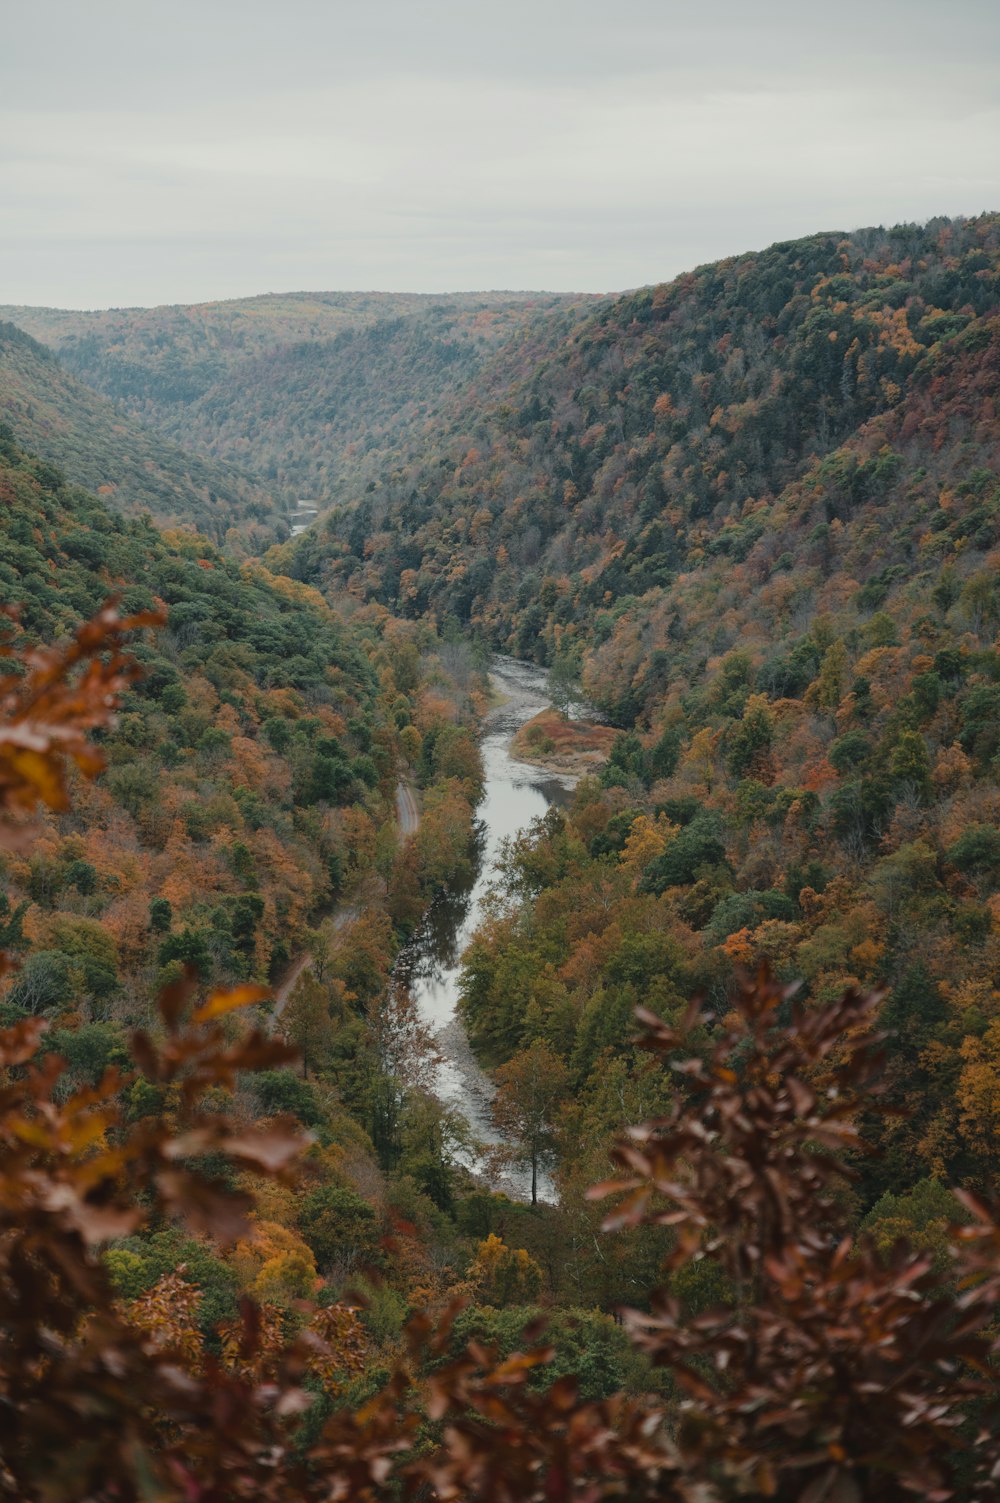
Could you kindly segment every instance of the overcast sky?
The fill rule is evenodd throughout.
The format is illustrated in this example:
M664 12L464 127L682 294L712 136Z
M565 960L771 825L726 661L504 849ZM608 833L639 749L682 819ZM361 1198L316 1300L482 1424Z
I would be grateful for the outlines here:
M79 307L197 301L289 289L447 290L493 288L614 290L661 280L700 262L817 230L1000 208L1000 0L517 0L13 0L5 9L0 47L0 301Z

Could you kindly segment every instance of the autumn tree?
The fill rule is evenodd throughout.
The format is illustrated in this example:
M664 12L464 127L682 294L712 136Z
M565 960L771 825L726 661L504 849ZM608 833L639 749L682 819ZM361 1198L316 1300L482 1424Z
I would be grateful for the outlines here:
M527 1305L536 1300L542 1288L544 1276L541 1267L524 1249L510 1247L498 1236L490 1234L478 1247L468 1275L479 1299L490 1305L503 1306L511 1304Z
M327 990L309 967L305 967L297 980L281 1017L281 1032L301 1056L302 1077L307 1080L310 1068L315 1070L328 1055L334 1040L335 1032L330 1010L330 1000Z
M496 1071L497 1089L491 1107L494 1122L503 1139L513 1161L531 1164L531 1205L537 1205L539 1167L553 1150L556 1114L568 1088L568 1068L547 1042L536 1038L529 1048L520 1052Z

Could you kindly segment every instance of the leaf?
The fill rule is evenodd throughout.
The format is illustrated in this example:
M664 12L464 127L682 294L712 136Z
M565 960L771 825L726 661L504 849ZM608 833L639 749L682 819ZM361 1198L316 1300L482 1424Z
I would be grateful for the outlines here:
M187 1003L195 988L195 974L190 967L186 967L182 978L168 984L160 993L158 999L158 1006L162 1019L171 1032L175 1031Z
M311 1138L300 1130L294 1119L277 1120L266 1128L256 1130L252 1129L242 1134L224 1138L219 1146L234 1157L256 1165L267 1173L276 1173L300 1155L308 1146Z
M192 1023L202 1024L216 1017L267 999L273 994L269 987L247 983L228 990L217 990L192 1014Z
M230 1244L247 1235L249 1228L248 1214L254 1207L253 1197L244 1193L228 1191L182 1169L161 1170L156 1179L160 1194L171 1213L181 1215L191 1227L214 1238L222 1244Z
M34 1056L38 1049L42 1035L50 1027L46 1021L36 1018L28 1018L20 1021L11 1027L0 1031L0 1067L7 1067L22 1064Z
M69 808L69 802L58 765L54 759L38 751L23 747L0 745L0 766L5 764L13 775L13 780L28 784L37 797L53 810L64 811Z
M112 1205L98 1206L81 1199L74 1187L66 1183L51 1182L44 1186L39 1199L48 1211L60 1216L76 1230L85 1243L93 1245L129 1235L141 1222L143 1213L137 1208Z
M785 1084L795 1110L799 1116L807 1116L813 1109L816 1103L815 1093L806 1086L794 1076L790 1075L786 1078Z

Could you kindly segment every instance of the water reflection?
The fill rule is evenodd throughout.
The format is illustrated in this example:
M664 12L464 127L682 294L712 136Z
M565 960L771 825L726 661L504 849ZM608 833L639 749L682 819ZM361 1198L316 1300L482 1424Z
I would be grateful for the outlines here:
M401 953L396 964L396 975L413 989L418 985L430 981L457 966L470 929L469 918L473 895L484 862L487 840L486 828L482 821L477 821L474 830L475 853L470 874L454 880L450 888L438 894L425 915L420 928Z
M502 841L519 833L554 804L566 805L572 797L572 781L516 761L510 755L510 741L518 728L548 704L546 671L535 666L504 657L495 659L491 676L496 690L506 699L489 714L481 744L486 777L484 796L478 810L478 866L474 878L439 896L397 961L397 975L409 985L422 1019L433 1031L440 1056L435 1091L442 1103L457 1109L467 1118L477 1138L487 1145L499 1142L488 1112L493 1086L476 1063L458 1012L460 958L483 917L485 896L495 877ZM530 1193L530 1171L512 1167L500 1182L500 1187L525 1199ZM546 1199L555 1198L551 1180L540 1176L540 1195ZM482 1156L469 1155L469 1168L482 1169Z

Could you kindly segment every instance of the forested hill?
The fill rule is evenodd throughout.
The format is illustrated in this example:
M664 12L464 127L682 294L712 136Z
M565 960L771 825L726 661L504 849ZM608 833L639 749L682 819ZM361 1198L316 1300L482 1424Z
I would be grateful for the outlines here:
M366 293L295 293L192 306L79 313L59 310L10 307L0 313L54 350L67 370L116 403L121 411L201 454L236 464L260 477L288 503L303 499L326 505L378 477L417 449L444 402L476 374L492 355L552 307L581 308L593 301L530 293L487 293L446 296Z
M110 770L100 783L79 793L77 819L50 819L29 860L5 855L0 865L0 924L21 913L6 945L32 951L12 998L34 1013L53 1005L90 1007L92 1018L134 1018L147 1004L151 969L180 959L196 961L206 980L266 976L303 943L316 916L351 870L349 827L388 817L394 788L395 730L386 726L377 678L361 639L308 591L252 565L241 566L192 533L161 535L146 520L117 517L98 499L68 484L51 464L29 457L0 425L0 600L21 610L17 640L52 642L64 637L118 591L125 612L165 605L169 622L140 652L144 673L105 745Z
M20 621L0 620L0 642L27 676L7 689L4 805L62 768L23 733L75 749L64 730L96 725L108 770L92 783L70 770L71 808L43 814L35 840L0 852L0 949L19 961L0 987L8 1066L0 1106L0 1290L11 1339L0 1446L18 1498L353 1496L875 1499L994 1497L1000 1089L1000 215L779 244L610 301L414 309L336 329L318 328L275 342L206 312L181 316L192 342L124 314L111 363L161 418L245 453L292 491L304 477L340 499L305 535L244 563L197 533L114 513L0 428L0 602L24 602ZM614 726L599 730L608 761L500 847L492 898L458 965L459 1020L495 1083L491 1160L551 1167L555 1203L522 1206L468 1174L469 1127L435 1091L438 1044L393 960L427 908L428 962L461 927L477 865L473 810L485 784L474 728L487 703L478 638L560 668L554 686L572 697L575 671ZM101 680L49 701L33 688L52 660L26 649L64 638L116 591L125 610L167 606L113 726ZM288 981L269 1021L299 1049L301 1077L239 1023L248 981ZM188 966L205 986L238 986L183 1018L178 989L150 998ZM419 822L407 837L394 819L400 780L420 790ZM287 1174L288 1111L310 1132L295 1184ZM547 736L537 720L519 733L528 752ZM544 1315L546 1350L523 1354ZM46 366L24 335L9 347Z
M859 1191L863 1208L931 1177L987 1184L996 1142L996 977L1000 890L1000 217L810 239L715 265L601 308L573 331L533 329L534 364L518 373L505 351L506 389L455 419L462 427L353 506L327 518L272 561L327 590L383 600L401 614L450 618L520 656L580 665L585 689L623 729L599 782L585 781L568 819L551 818L512 851L506 888L518 897L510 914L485 928L467 955L463 997L474 1042L492 1064L518 1057L540 1040L554 1048L584 1096L606 1075L606 1050L626 1054L635 1002L677 1019L696 990L724 1009L735 967L767 963L815 1001L835 997L847 986L889 982L890 1100L904 1112L865 1129L885 1155Z
M26 448L62 468L72 481L102 495L115 509L134 516L147 512L163 525L193 525L219 543L227 539L246 555L274 540L276 527L287 533L283 507L277 505L270 490L227 463L205 460L117 412L111 403L71 376L48 350L11 323L0 323L0 421L5 421Z
M300 540L293 567L302 577L384 601L404 614L451 616L518 655L550 660L558 648L584 658L589 691L620 720L663 712L666 695L700 678L706 663L736 646L751 649L762 680L780 694L806 688L801 669L782 667L821 612L843 629L858 629L877 607L915 615L945 567L957 595L995 542L991 521L996 482L996 316L1000 299L1000 218L991 214L976 220L821 235L707 266L673 282L622 297L570 326L556 314L497 356L482 402L454 404L451 431L428 434L422 455Z

